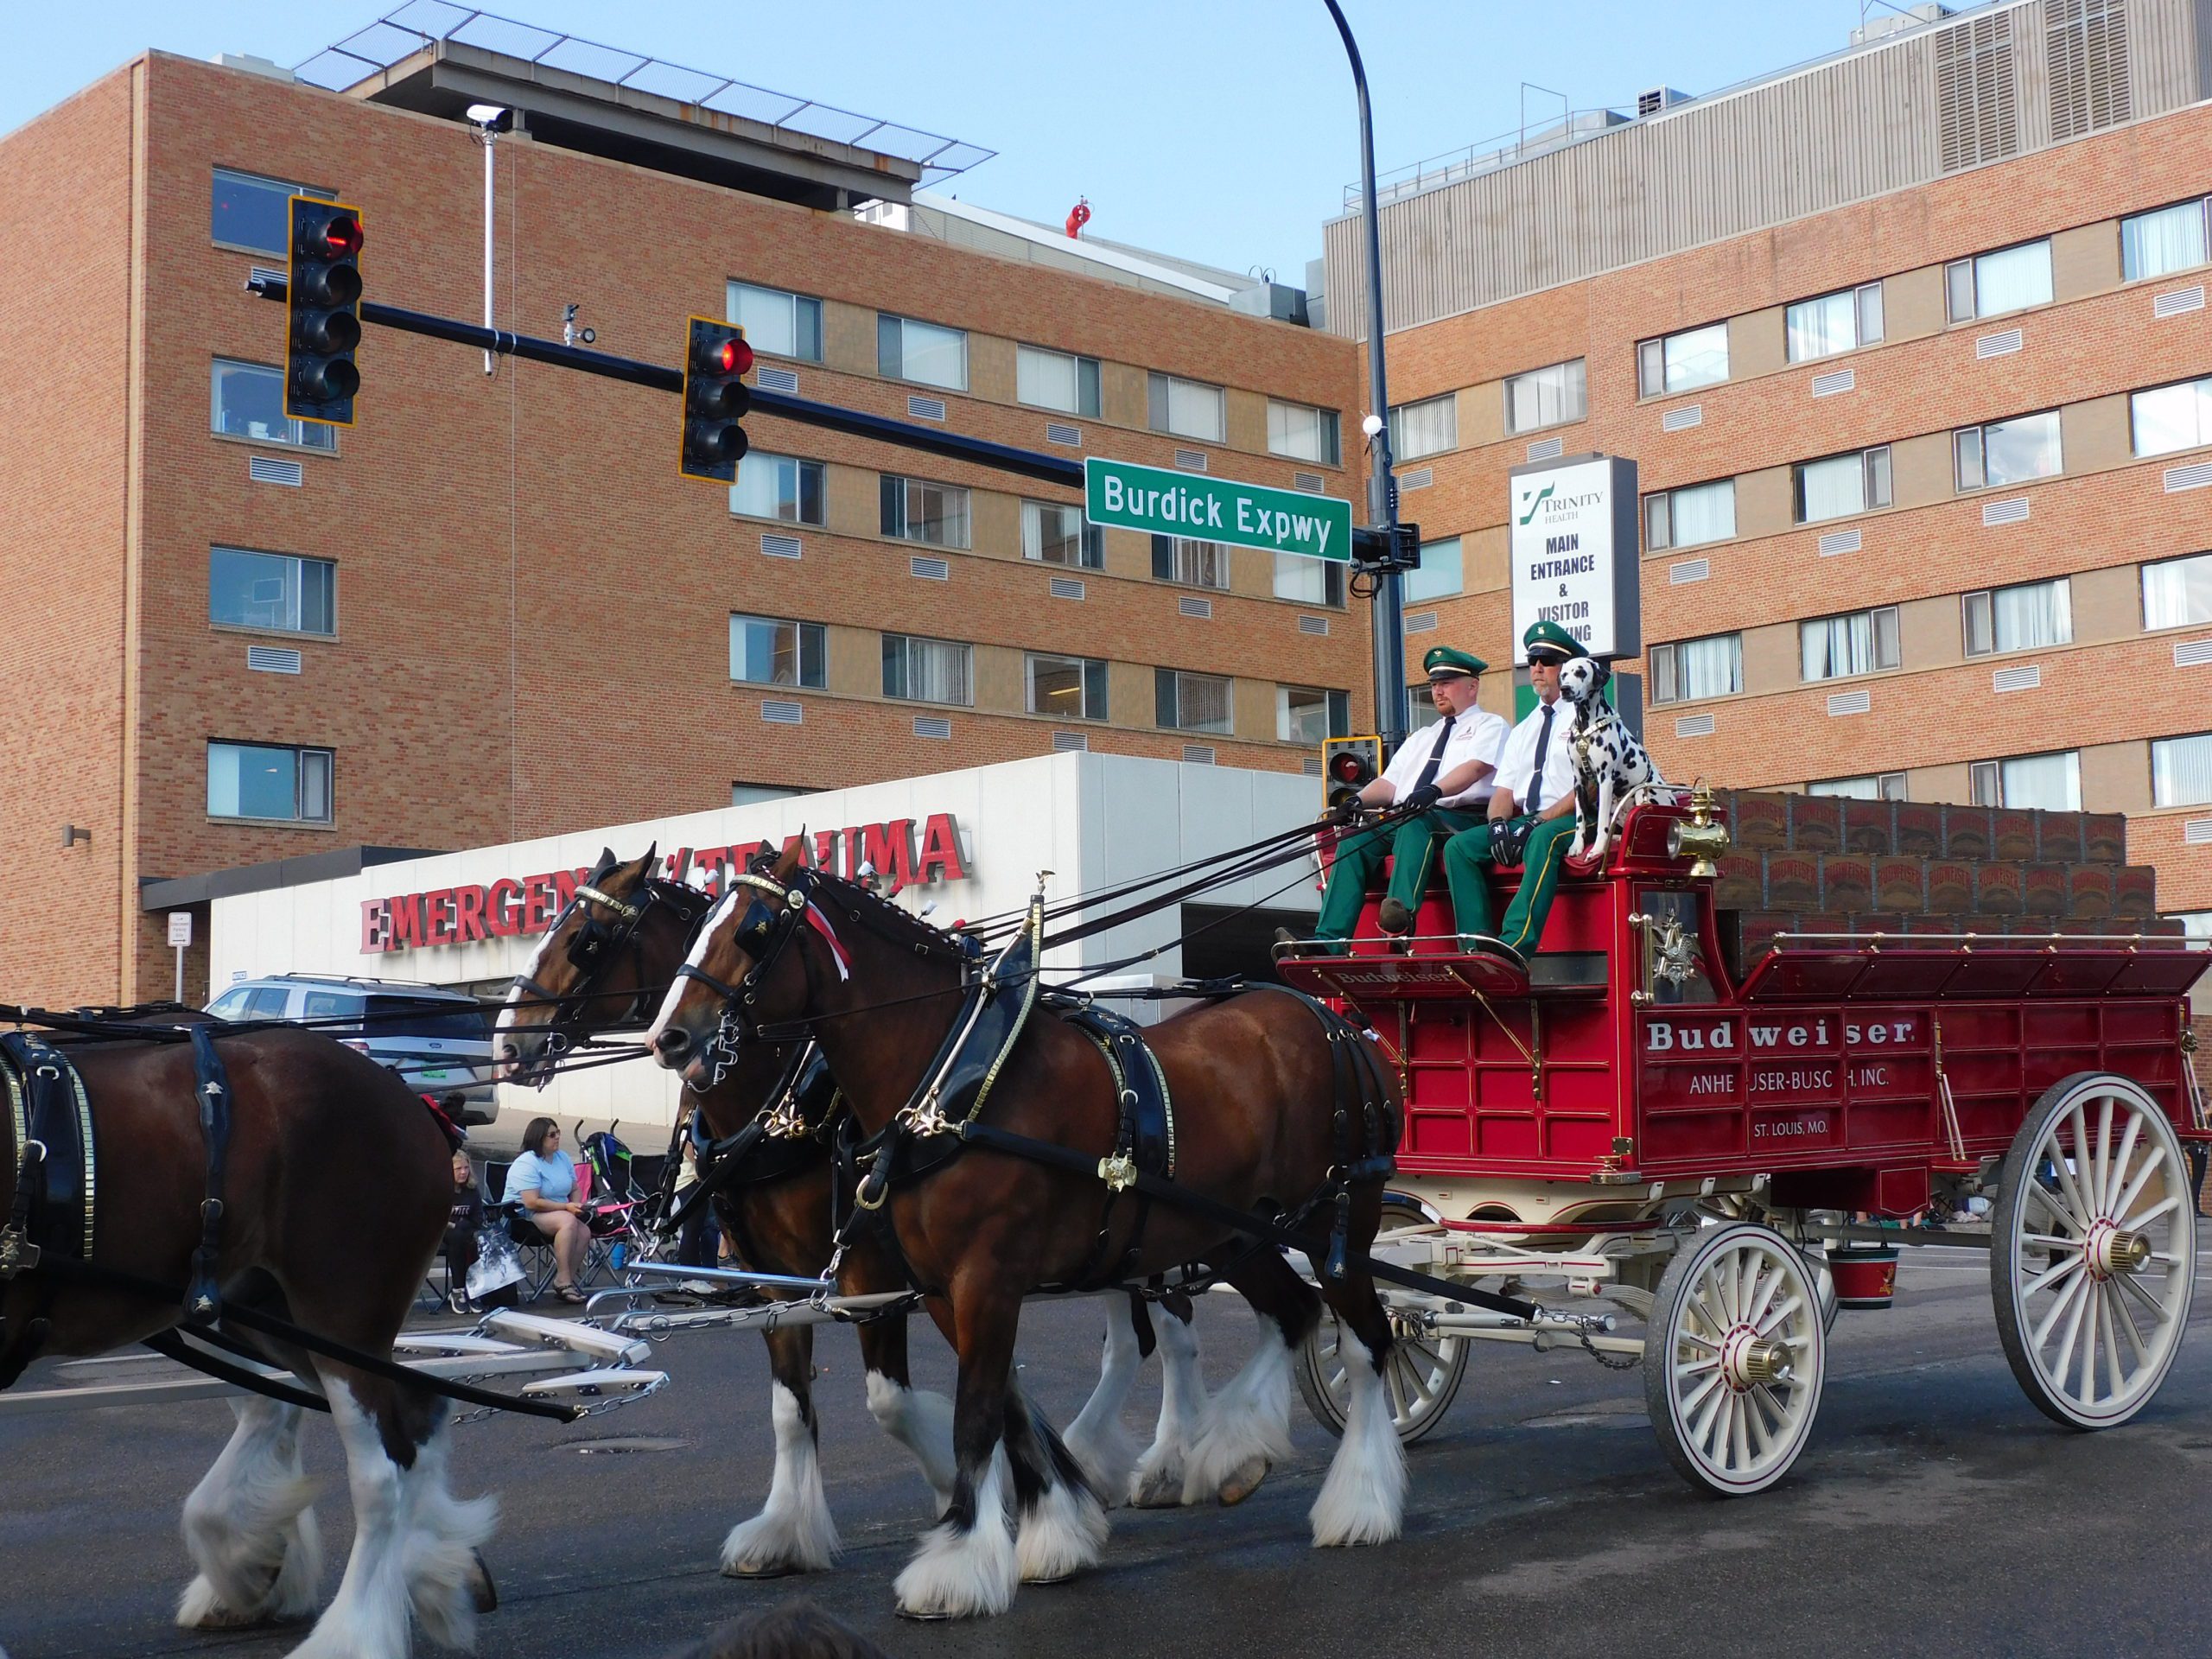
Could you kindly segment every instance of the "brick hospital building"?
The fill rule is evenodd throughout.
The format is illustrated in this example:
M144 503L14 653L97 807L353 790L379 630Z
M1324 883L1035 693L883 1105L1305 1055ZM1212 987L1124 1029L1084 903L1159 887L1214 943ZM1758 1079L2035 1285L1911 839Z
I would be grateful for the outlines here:
M1387 178L1380 222L1401 508L1429 543L1407 603L1408 652L1450 639L1498 657L1507 633L1509 469L1562 454L1611 452L1639 463L1647 738L1668 777L1854 796L2128 813L2130 859L2158 868L2158 907L2212 933L2212 8L2197 0L2011 0L1951 15L1930 5L1828 59L1693 99L1669 92ZM1362 219L1351 215L1325 229L1327 318L1349 333L1363 324Z
M185 990L204 995L207 899L240 882L327 877L403 849L448 849L1077 747L1297 772L1331 729L1367 728L1368 635L1335 570L1262 552L1084 529L1076 491L757 416L735 490L677 477L678 400L622 384L371 327L360 351L359 424L342 430L287 420L281 400L285 308L242 292L256 268L283 270L287 194L322 191L362 209L366 298L467 320L482 317L485 156L470 104L512 109L518 129L493 140L498 325L558 338L569 305L604 352L675 364L691 313L741 320L761 356L760 383L809 398L1073 458L1087 452L1356 499L1357 348L1306 325L1294 290L912 194L974 149L823 136L770 120L796 104L742 88L706 103L666 64L614 83L553 36L425 41L388 63L327 54L302 72L144 54L0 140L0 562L10 599L0 693L10 730L0 779L0 996L31 1002L124 1001L170 993L165 912L199 916Z

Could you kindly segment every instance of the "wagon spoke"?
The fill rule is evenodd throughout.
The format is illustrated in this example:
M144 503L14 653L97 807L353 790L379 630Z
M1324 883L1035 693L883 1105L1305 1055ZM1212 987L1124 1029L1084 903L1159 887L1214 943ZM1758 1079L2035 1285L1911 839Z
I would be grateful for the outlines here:
M1777 1264L1771 1272L1764 1273L1764 1288L1754 1300L1745 1316L1746 1321L1756 1326L1767 1312L1775 1296L1786 1281L1785 1272Z
M2032 1333L2031 1345L2037 1354L2041 1354L2051 1332L2069 1307L2079 1300L2083 1287L2090 1281L2085 1277L2071 1281L2059 1292L2044 1319Z
M2169 1322L2168 1311L2139 1281L2135 1275L2122 1275L2116 1281L2143 1304L2154 1320L2153 1333L2157 1334L2163 1332Z
M1686 1379L1716 1370L1721 1363L1717 1356L1684 1363L1678 1361L1675 1369L1677 1376Z
M2055 1284L2068 1274L2083 1268L2085 1259L2077 1250L2066 1255L2052 1267L2025 1283L2020 1291L2023 1301Z
M1416 1365L1407 1357L1402 1353L1396 1357L1394 1369L1401 1372L1404 1388L1409 1388L1421 1407L1425 1408L1433 1404L1435 1395L1425 1380L1427 1372L1427 1368Z
M2149 1150L2149 1154L2123 1190L2120 1198L2112 1209L2115 1218L2126 1216L2139 1198L2151 1175L2164 1165L2166 1154L2164 1147L2153 1145Z
M2107 1203L2112 1193L2110 1160L2113 1097L2107 1093L2100 1098L2098 1126L2094 1158L2094 1200L2100 1214L2104 1213Z
M2182 1201L2179 1195L2170 1193L2149 1210L2139 1215L2128 1217L2119 1224L2126 1230L2139 1232L2147 1229L2150 1224L2167 1213L2178 1208Z
M2054 1132L2045 1141L2056 1176L2061 1189L2085 1224L2098 1214L2094 1203L2085 1198L2081 1185L2077 1185L2075 1171L2069 1167L2054 1126ZM2081 1160L2086 1145L2086 1129L2080 1107L2076 1104L2069 1114L2069 1121L2074 1131L2076 1159Z
M2129 1307L2125 1296L2115 1294L2107 1300L2107 1342L2111 1346L2115 1324L2124 1332L2138 1368L2148 1363L2149 1356L2133 1313ZM2119 1380L2115 1373L2113 1388L2118 1390ZM2114 1347L2114 1361L2117 1365L2118 1351Z
M1734 1321L1734 1309L1724 1283L1719 1276L1720 1262L1709 1264L1703 1275L1698 1301L1700 1312L1706 1315L1707 1323L1715 1329L1725 1332Z
M1774 1436L1756 1390L1745 1396L1743 1405L1750 1432L1751 1449L1762 1459L1771 1452Z
M2023 1243L2033 1246L2040 1246L2054 1253L2078 1253L2082 1241L2079 1236L2071 1238L2045 1234L2024 1233L2021 1236Z
M1692 1428L1691 1439L1702 1449L1710 1450L1713 1429L1730 1396L1729 1392L1716 1376L1701 1387L1700 1394L1710 1389L1711 1398ZM1691 1408L1686 1402L1685 1415Z
M1730 1411L1730 1439L1734 1466L1739 1469L1747 1469L1751 1460L1748 1427L1748 1420L1751 1410L1744 1397L1732 1395Z
M2085 1317L2093 1307L2095 1288L2094 1280L2086 1277L2075 1282L2082 1287L2082 1294L2075 1298L2056 1361L2050 1370L2051 1376L2062 1390L2065 1388Z
M1718 1341L1685 1328L1677 1332L1677 1342L1688 1344L1717 1356L1719 1347Z
M2106 1298L2103 1283L2092 1281L2089 1294L2090 1315L2085 1322L2085 1338L2081 1370L2083 1401L2093 1407L2098 1398L2095 1375L2099 1334Z
M2062 1202L2058 1197L2037 1180L2031 1179L2024 1189L2025 1194L2040 1201L2052 1216L2063 1225L2071 1230L2074 1238L2064 1242L2072 1243L2087 1231L2087 1221Z
M2129 1166L2143 1127L2143 1118L2131 1109L2127 1116L2127 1122L2119 1148L2111 1163L2107 1174L2107 1198L2124 1189ZM2116 1201L2108 1206L2114 1214L2125 1207Z
M1394 1418L1402 1421L1408 1414L1408 1407L1401 1375L1396 1366L1387 1366L1384 1370L1383 1378L1390 1400Z
M1805 1304L1802 1297L1793 1294L1789 1300L1770 1312L1756 1328L1758 1334L1763 1337L1769 1335L1776 1327L1803 1308Z

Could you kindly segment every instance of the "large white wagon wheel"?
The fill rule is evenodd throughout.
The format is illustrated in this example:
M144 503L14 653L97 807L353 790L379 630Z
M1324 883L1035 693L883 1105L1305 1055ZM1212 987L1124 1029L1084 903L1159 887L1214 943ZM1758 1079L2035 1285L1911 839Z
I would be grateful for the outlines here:
M1402 1442L1410 1445L1435 1428L1464 1381L1471 1339L1428 1332L1393 1315L1394 1349L1383 1376L1395 1429ZM1324 1306L1319 1324L1301 1349L1295 1371L1300 1391L1315 1418L1333 1434L1343 1434L1349 1403L1349 1382L1345 1359L1341 1353L1341 1327L1332 1310ZM1418 1207L1394 1199L1385 1199L1377 1234L1433 1224Z
M2128 1421L2153 1396L2172 1363L2186 1326L2196 1265L2194 1204L2181 1145L2166 1116L2138 1084L2115 1075L2083 1072L2067 1077L2047 1090L2021 1126L2005 1157L1993 1218L1991 1271L1998 1329L2006 1357L2029 1399L2053 1420L2083 1430L2110 1427Z
M1806 1443L1818 1407L1824 1373L1826 1331L1817 1288L1808 1261L1788 1240L1760 1224L1735 1223L1704 1231L1670 1262L1658 1286L1643 1353L1647 1405L1656 1433L1672 1462L1691 1483L1723 1496L1745 1495L1766 1488L1788 1471Z

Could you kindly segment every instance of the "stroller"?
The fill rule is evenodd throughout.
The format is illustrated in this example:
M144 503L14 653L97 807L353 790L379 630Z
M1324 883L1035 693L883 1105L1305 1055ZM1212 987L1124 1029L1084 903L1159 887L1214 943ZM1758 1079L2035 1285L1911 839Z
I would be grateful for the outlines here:
M664 1252L657 1225L664 1204L660 1191L648 1191L639 1180L634 1154L617 1135L619 1120L607 1130L584 1136L581 1121L575 1126L575 1137L590 1174L588 1224L595 1246L619 1281L635 1285L638 1275L627 1270L639 1262L660 1260Z

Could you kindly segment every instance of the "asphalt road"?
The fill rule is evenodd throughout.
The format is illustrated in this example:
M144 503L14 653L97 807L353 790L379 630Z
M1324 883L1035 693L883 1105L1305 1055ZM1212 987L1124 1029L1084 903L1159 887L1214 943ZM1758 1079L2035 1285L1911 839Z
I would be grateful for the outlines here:
M663 1350L676 1382L655 1400L573 1427L509 1418L457 1431L455 1489L501 1492L505 1519L489 1552L505 1604L483 1626L484 1655L658 1659L727 1618L794 1594L807 1595L895 1655L1657 1655L1783 1649L1831 1655L2197 1653L2212 1643L2212 1295L2159 1398L2126 1428L2090 1436L2058 1430L2026 1402L1999 1353L1980 1254L1946 1249L1910 1254L1896 1309L1843 1315L1834 1332L1821 1421L1792 1476L1763 1496L1724 1502L1691 1492L1670 1470L1644 1420L1641 1372L1608 1373L1579 1355L1484 1345L1446 1423L1414 1451L1406 1537L1378 1550L1314 1552L1304 1519L1333 1442L1300 1412L1294 1458L1236 1510L1118 1511L1102 1567L1071 1585L1023 1590L1008 1617L982 1624L913 1626L892 1617L890 1583L927 1514L921 1480L867 1416L855 1344L841 1331L818 1341L824 1473L849 1554L836 1573L762 1586L718 1576L721 1535L758 1506L770 1465L765 1358L756 1338L724 1332L678 1338ZM176 1533L181 1501L227 1437L229 1411L216 1402L0 1421L0 1643L15 1659L181 1654L276 1659L303 1632L198 1636L168 1623L188 1568ZM1089 1391L1103 1303L1033 1306L1022 1349L1028 1386L1065 1421ZM315 1431L309 1463L322 1482L327 1595L351 1532L334 1436ZM1224 1381L1247 1351L1253 1325L1239 1303L1211 1298L1200 1314L1209 1379ZM917 1337L922 1380L948 1388L951 1362L933 1337ZM1148 1437L1157 1369L1148 1367L1130 1419ZM652 1437L668 1449L590 1452L609 1437Z

